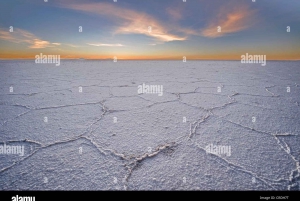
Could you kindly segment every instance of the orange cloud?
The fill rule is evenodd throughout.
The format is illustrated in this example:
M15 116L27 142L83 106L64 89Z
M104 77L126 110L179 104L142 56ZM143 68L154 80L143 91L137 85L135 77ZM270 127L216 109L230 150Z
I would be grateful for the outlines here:
M89 4L79 4L63 5L63 7L95 14L100 15L105 15L113 18L117 18L119 23L120 23L119 27L115 31L115 33L122 34L134 33L139 34L143 34L154 38L160 41L164 41L164 42L180 40L186 40L186 37L184 37L173 34L170 33L171 29L170 27L162 23L153 17L147 14L140 12L134 11L129 9L121 8L115 6L108 3L91 3ZM176 31L184 33L190 33L192 30L186 30L181 28ZM151 31L147 28L151 25Z
M8 41L15 43L25 43L29 44L29 48L37 49L40 48L52 47L60 45L60 43L50 43L49 41L45 41L38 38L38 37L31 33L27 31L20 29L16 28L13 32L9 32L8 30L0 29L0 39Z
M11 36L10 32L2 30L0 30L0 39L10 41L14 40L13 39L12 34Z
M210 21L208 26L202 30L202 36L213 38L220 37L230 33L233 33L241 31L246 29L253 25L254 21L253 17L252 17L255 12L255 11L249 9L247 6L243 5L239 5L233 6L230 4L226 5L228 6L222 8L219 12L216 18ZM221 31L219 33L217 29L218 25L219 26L221 27Z

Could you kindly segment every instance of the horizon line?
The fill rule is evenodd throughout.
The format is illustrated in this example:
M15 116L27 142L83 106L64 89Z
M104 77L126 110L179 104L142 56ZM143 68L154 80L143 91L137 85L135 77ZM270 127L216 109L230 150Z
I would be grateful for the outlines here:
M123 59L119 58L116 60L129 61L182 61L182 59ZM186 62L189 61L241 61L241 59L187 59ZM111 59L100 59L78 58L60 58L60 60L82 60L80 61L89 60L98 60L105 61L114 60L113 58ZM0 60L34 60L36 59L30 58L0 58ZM269 59L271 60L266 60L269 61L300 61L300 59Z

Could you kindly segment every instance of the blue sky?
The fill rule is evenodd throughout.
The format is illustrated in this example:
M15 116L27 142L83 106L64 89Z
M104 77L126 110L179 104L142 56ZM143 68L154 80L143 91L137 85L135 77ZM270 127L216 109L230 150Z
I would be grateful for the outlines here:
M121 59L182 59L183 55L190 59L239 59L241 54L264 54L269 59L300 59L300 0L257 0L253 2L249 0L188 0L184 2L180 0L119 0L115 2L111 0L100 1L94 0L49 0L45 2L41 0L1 0L0 5L0 58L33 58L37 54L59 54L63 58L82 58L101 59L117 57ZM13 26L13 32L10 32L10 26ZM79 26L83 28L79 33ZM287 26L291 28L287 33Z

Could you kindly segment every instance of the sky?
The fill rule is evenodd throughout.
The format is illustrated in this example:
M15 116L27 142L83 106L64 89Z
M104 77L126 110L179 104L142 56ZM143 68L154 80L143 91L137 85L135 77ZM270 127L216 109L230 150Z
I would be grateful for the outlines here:
M112 59L116 57L120 59L184 59L225 60L240 60L242 55L248 54L253 55L266 55L268 60L300 60L300 0L185 0L136 0L89 0L0 0L0 59L34 59L37 54L52 55L59 55L63 59L74 59L78 58L93 59Z

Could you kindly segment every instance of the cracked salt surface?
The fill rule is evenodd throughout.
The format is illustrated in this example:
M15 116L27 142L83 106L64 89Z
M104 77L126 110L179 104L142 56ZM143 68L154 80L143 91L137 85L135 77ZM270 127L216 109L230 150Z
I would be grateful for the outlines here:
M0 101L0 145L24 146L25 152L24 156L0 152L0 189L5 190L191 190L300 190L300 150L299 123L300 111L299 62L268 62L267 66L244 64L233 61L192 61L185 63L178 61L86 61L64 60L58 68L51 65L35 65L33 61L0 61L1 74ZM163 85L163 95L153 94L138 94L138 86L144 83L150 85ZM220 147L230 147L231 153L226 155L222 151L210 153L206 150L208 145ZM8 91L12 85L13 92Z

